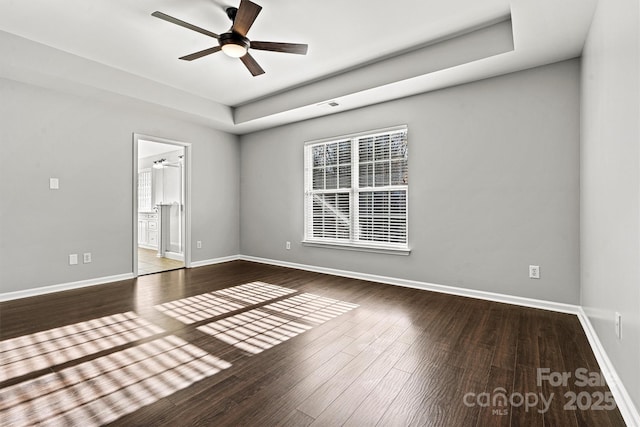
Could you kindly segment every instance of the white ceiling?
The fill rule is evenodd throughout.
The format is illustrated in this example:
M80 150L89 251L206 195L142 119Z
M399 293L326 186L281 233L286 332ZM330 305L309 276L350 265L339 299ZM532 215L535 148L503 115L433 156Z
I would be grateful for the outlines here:
M239 0L91 0L66 0L62 2L47 0L0 0L0 47L11 54L0 57L0 76L46 85L79 84L86 88L126 96L167 109L230 132L243 133L297 120L514 71L579 56L597 0L405 0L393 2L378 0L361 1L313 0L255 0L264 7L247 36L256 40L307 43L310 51L307 56L258 51L251 52L267 73L253 78L239 60L217 53L191 62L181 61L177 57L217 45L217 40L150 16L157 10L218 33L226 32L231 24L224 12L225 6L238 5ZM359 67L442 39L504 18L511 15L514 47L505 53L437 69L427 67L410 75L390 72L382 80L371 77L371 84L353 90L339 82L348 75L364 77ZM333 111L315 107L324 100L318 93L323 86L336 88L329 99L340 99L341 107Z

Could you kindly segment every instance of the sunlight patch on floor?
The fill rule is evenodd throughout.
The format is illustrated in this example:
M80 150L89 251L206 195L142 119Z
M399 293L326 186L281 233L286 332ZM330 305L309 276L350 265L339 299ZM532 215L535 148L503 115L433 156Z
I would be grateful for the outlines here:
M358 305L312 294L304 293L287 299L264 306L264 308L272 310L298 318L306 320L313 323L320 324L349 311L359 306Z
M36 371L64 363L111 348L140 340L164 332L162 329L139 317L134 312L127 312L99 318L18 337L6 340L0 342L0 382Z
M199 331L213 336L229 344L253 354L259 353L302 333L312 327L307 325L269 314L258 309L249 311L198 327Z
M71 425L96 426L109 423L228 368L231 364L174 335L158 337L168 332L130 311L94 319L5 340L0 342L0 382L31 374L33 378L0 389L0 425ZM359 305L307 293L289 296L299 291L262 282L253 282L156 305L157 310L187 324L218 319L204 325L191 327L252 355L260 353L347 312ZM261 307L249 308L259 304L267 304ZM148 341L136 345L139 340Z
M68 425L97 426L111 422L144 406L150 404L230 367L230 363L213 356L201 349L175 336L167 336L71 367L8 387L0 391L0 417L3 425L49 425L53 426Z
M296 292L295 290L262 282L254 282L245 284L216 291L213 293L220 295L224 295L252 304L257 304L284 296Z
M158 310L186 324L190 324L228 313L237 310L244 308L244 306L209 293L181 299L154 306Z
M295 290L260 282L253 282L204 294L197 295L153 306L158 310L186 324L191 324L225 314L246 307L245 303L252 305L278 298L296 292Z
M305 293L255 309L200 326L198 330L247 352L257 354L298 335L318 325L358 307L358 305L316 295ZM290 318L289 317L297 318L314 324L313 326ZM272 314L268 310L281 312L283 316Z

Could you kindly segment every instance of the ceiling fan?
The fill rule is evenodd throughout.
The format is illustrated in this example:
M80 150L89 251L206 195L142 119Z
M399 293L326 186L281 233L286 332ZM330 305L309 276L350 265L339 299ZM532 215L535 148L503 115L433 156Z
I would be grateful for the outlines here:
M239 8L231 7L226 8L227 15L233 23L229 31L221 34L217 34L158 11L152 12L153 16L211 37L218 40L219 45L181 57L178 59L190 61L221 51L231 57L240 59L254 77L266 73L252 56L248 53L248 49L252 49L305 55L309 46L304 44L257 41L251 41L246 35L260 12L262 7L248 0L241 0Z

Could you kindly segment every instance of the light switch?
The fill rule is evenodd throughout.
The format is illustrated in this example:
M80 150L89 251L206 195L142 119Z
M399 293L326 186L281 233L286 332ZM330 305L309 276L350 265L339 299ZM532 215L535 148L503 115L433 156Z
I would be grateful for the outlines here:
M50 189L55 189L55 190L59 189L59 179L57 178L50 178Z

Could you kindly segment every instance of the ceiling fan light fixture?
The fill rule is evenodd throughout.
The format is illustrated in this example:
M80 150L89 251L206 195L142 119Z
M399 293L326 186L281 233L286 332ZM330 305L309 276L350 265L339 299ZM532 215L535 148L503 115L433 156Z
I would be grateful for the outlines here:
M228 56L234 58L239 58L243 56L247 53L247 51L246 47L230 43L222 46L222 51Z
M247 53L249 46L249 41L247 38L235 33L231 32L229 33L225 33L220 35L219 42L221 49L227 56L235 58L239 58L243 56Z

